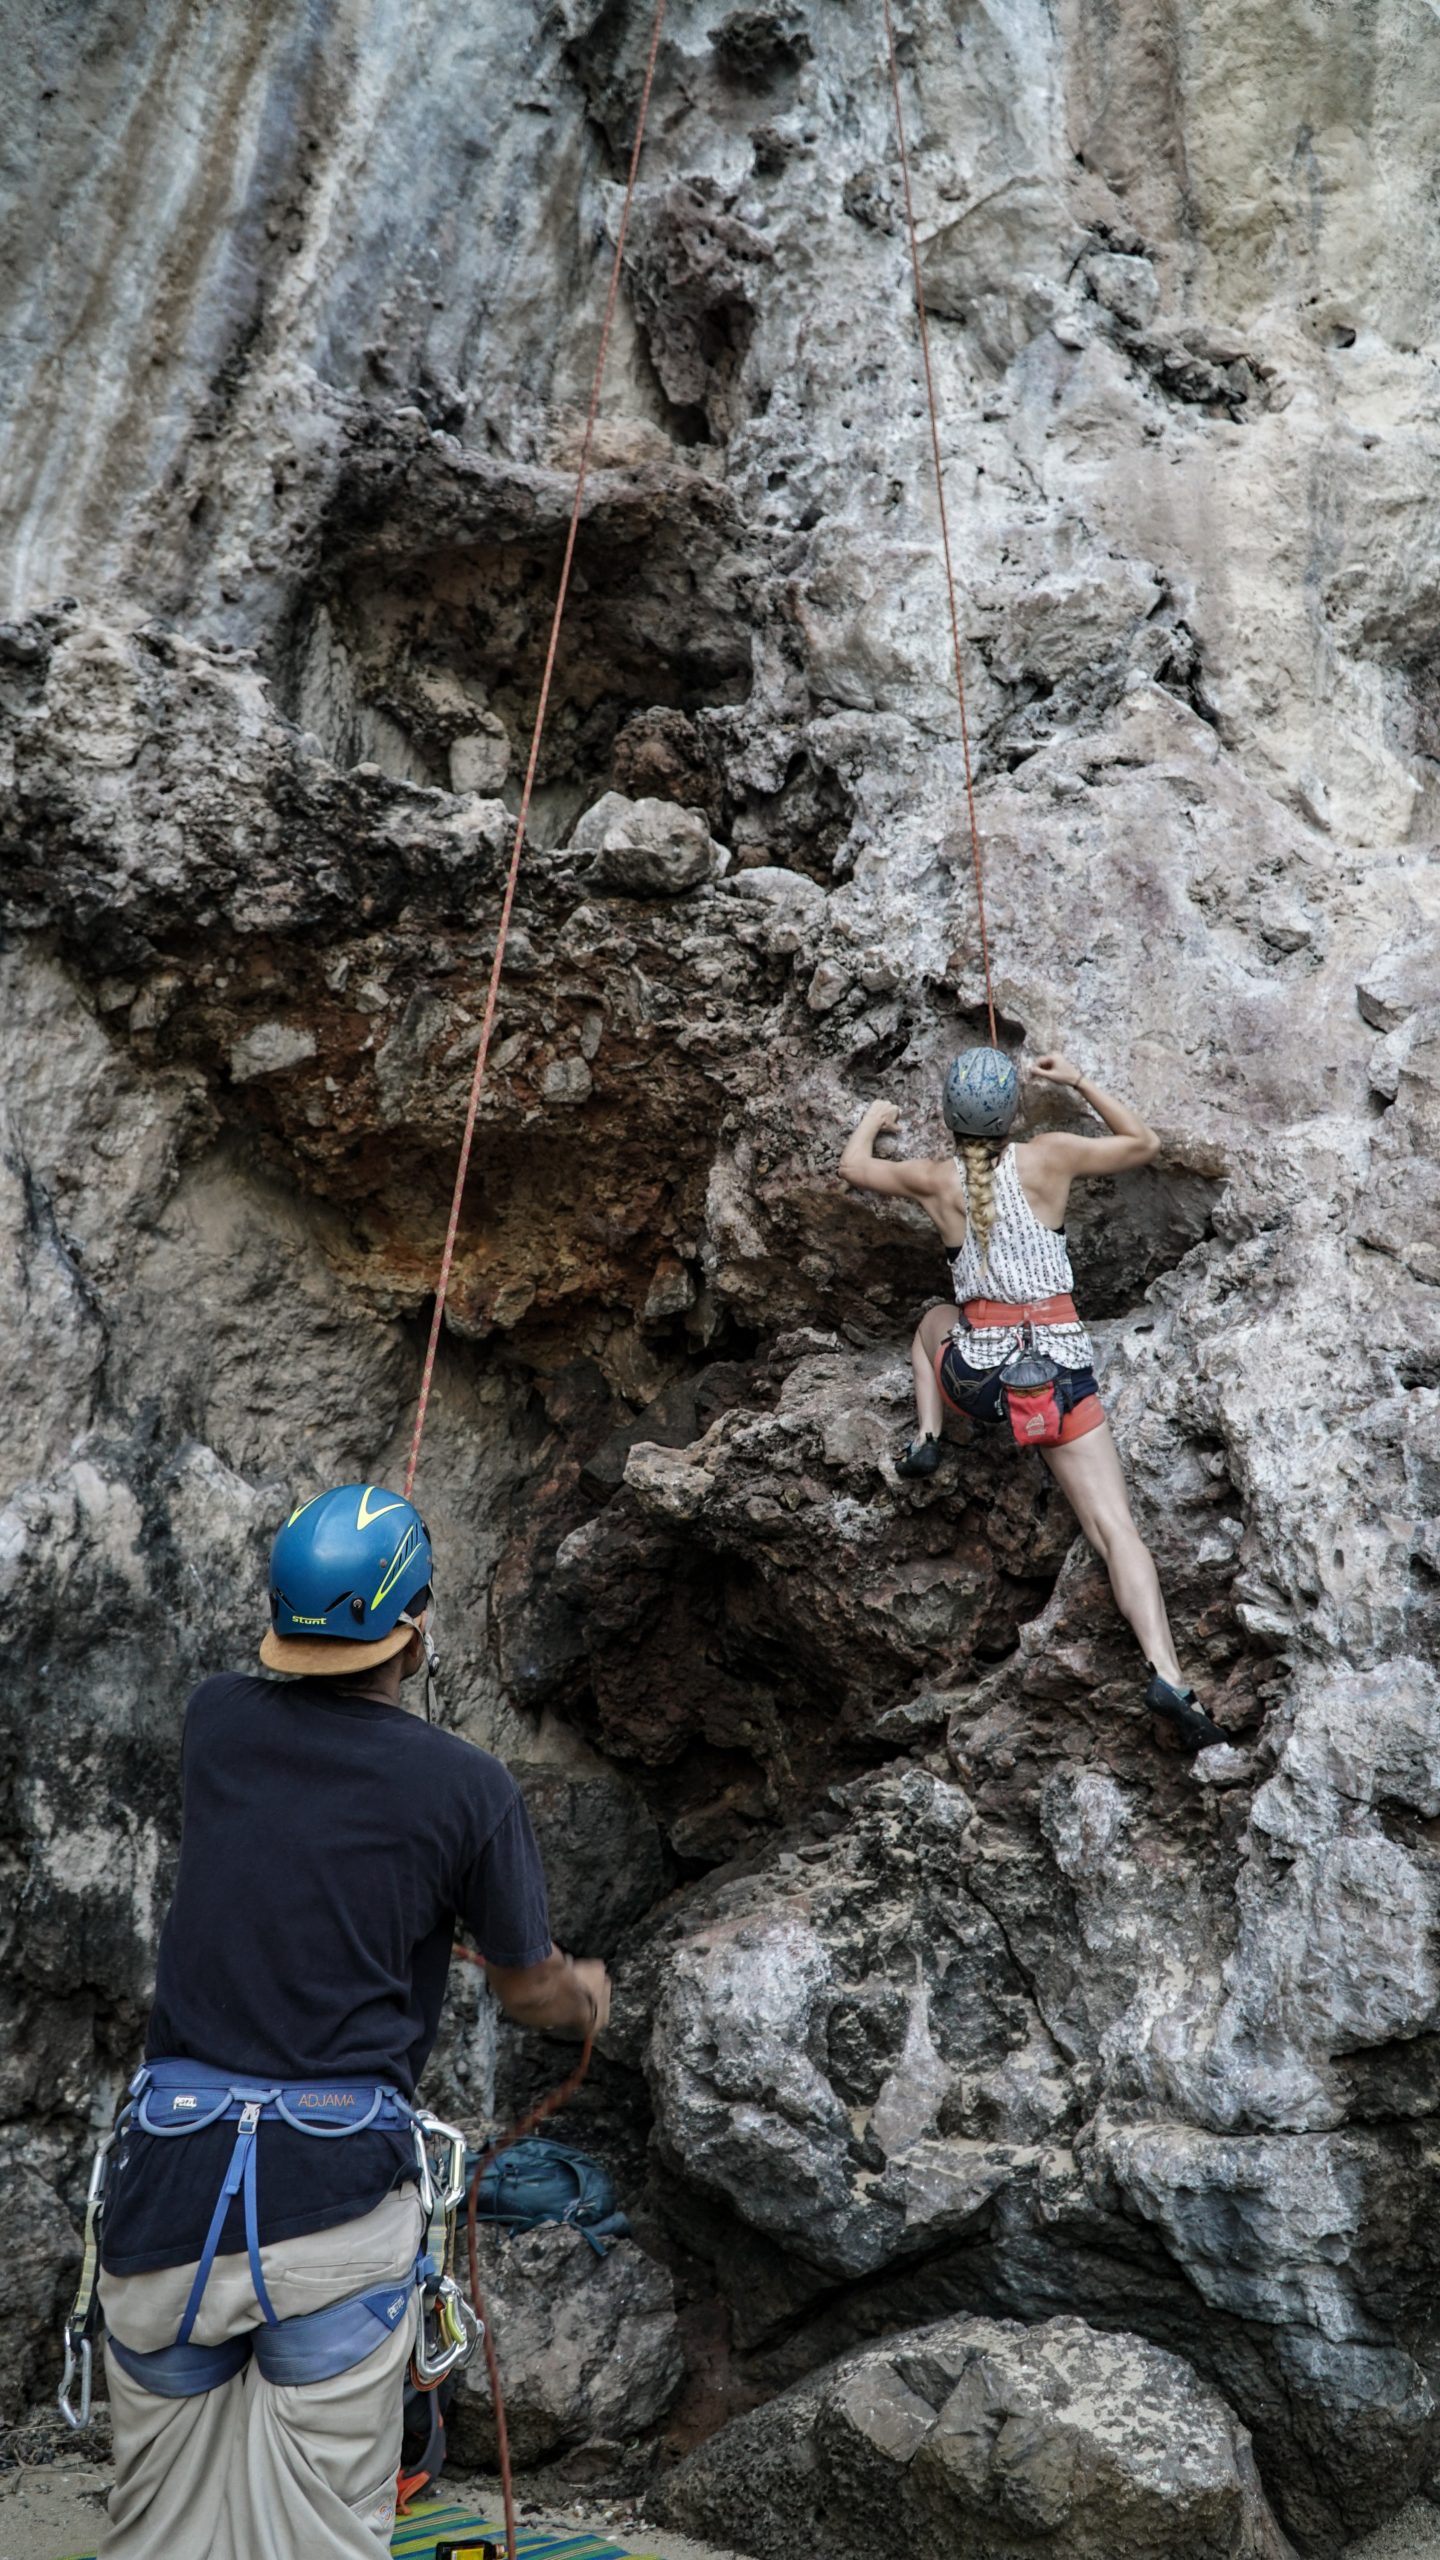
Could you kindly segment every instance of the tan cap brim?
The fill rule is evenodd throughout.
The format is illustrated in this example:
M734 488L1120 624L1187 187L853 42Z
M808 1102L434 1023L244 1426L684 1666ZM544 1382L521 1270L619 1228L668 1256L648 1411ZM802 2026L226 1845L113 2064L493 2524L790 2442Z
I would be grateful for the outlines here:
M258 1656L266 1668L299 1676L352 1676L385 1663L403 1650L412 1639L414 1628L402 1623L383 1638L367 1643L332 1637L283 1638L271 1630L263 1636Z

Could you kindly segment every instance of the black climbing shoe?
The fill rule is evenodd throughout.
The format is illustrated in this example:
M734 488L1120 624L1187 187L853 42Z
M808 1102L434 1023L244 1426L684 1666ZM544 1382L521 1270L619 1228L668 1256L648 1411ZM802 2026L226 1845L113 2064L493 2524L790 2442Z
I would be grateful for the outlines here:
M923 1433L911 1440L896 1465L896 1474L903 1478L925 1478L933 1475L938 1466L941 1452L941 1442L937 1436Z
M1145 1695L1145 1706L1171 1724L1186 1751L1194 1753L1227 1741L1228 1737L1199 1704L1193 1689L1180 1689L1157 1674L1153 1675Z

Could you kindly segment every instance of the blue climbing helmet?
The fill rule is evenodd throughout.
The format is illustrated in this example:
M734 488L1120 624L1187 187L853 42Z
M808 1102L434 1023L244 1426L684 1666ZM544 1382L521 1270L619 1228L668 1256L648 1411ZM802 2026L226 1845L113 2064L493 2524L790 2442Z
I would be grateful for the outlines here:
M949 1129L958 1137L976 1139L1002 1139L1007 1135L1018 1109L1020 1090L1018 1073L1010 1058L992 1047L975 1047L954 1057L945 1076L942 1098L943 1115Z
M271 1548L269 1584L271 1627L260 1646L261 1661L271 1669L309 1674L349 1674L381 1664L402 1650L413 1634L412 1606L428 1592L433 1573L432 1550L424 1522L410 1500L374 1484L349 1484L316 1496L293 1509Z

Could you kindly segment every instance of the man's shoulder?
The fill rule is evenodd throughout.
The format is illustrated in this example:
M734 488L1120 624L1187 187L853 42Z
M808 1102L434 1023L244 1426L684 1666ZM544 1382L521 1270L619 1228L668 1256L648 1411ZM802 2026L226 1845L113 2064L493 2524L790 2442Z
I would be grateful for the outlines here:
M487 1805L499 1819L519 1797L520 1790L514 1777L502 1761L466 1737L442 1727L412 1720L410 1726L412 1747L446 1787L459 1793L469 1802Z
M238 1703L255 1694L268 1692L273 1685L256 1674L232 1671L223 1671L209 1675L194 1688L187 1702L187 1713L200 1713Z

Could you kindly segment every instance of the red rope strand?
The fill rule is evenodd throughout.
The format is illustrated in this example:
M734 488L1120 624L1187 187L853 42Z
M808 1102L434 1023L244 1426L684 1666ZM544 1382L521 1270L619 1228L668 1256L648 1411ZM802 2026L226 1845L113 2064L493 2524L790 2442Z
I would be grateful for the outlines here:
M428 1411L480 1101L484 1085L504 961L584 499L629 226L668 0L656 2L620 221L618 227L557 592L493 956L403 1488L407 1500L413 1492ZM504 2397L495 2344L479 2283L477 2220L478 2181L492 2159L560 2109L579 2088L590 2066L594 2030L585 2038L578 2064L564 2082L526 2113L519 2124L482 2155L471 2180L466 2217L468 2265L472 2302L483 2325L485 2357L492 2395L504 2514L507 2560L516 2560L516 2523L513 2480ZM467 1949L455 1951L478 1963Z
M888 61L895 116L919 339L927 394L931 443L948 598L956 695L958 700L965 783L990 1042L998 1047L984 891L982 855L976 812L968 717L955 580L946 506L937 399L931 361L928 327L910 175L891 0L884 0Z
M495 2419L498 2469L500 2474L507 2543L507 2560L516 2560L514 2492L506 2413L496 2348L480 2285L478 2249L478 2190L486 2168L562 2109L579 2090L588 2072L593 2054L594 2025L585 2036L577 2065L564 2081L533 2105L516 2124L491 2143L479 2156L469 2184L466 2218L468 2273L472 2304L482 2324L485 2358ZM457 1941L451 1953L484 1970L483 1959Z
M656 0L655 11L620 222L618 229L561 570L502 907L453 1192L403 1490L408 1499L413 1491L429 1404L479 1106L486 1073L504 959L580 521L627 236L668 0Z

